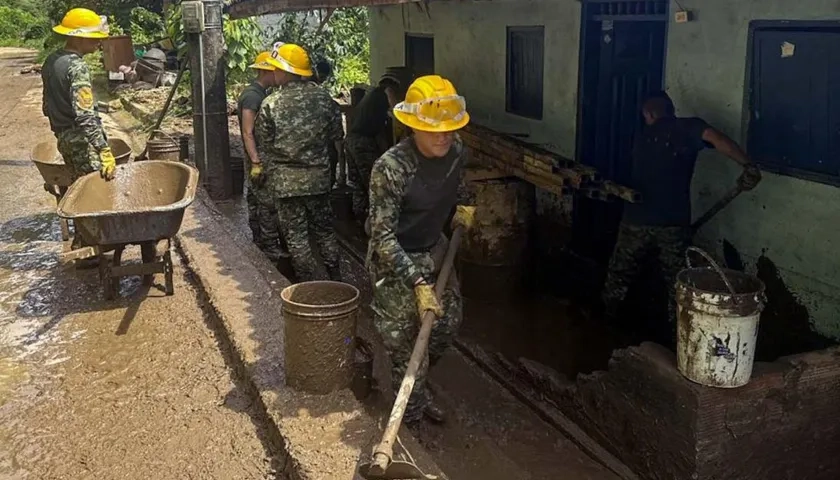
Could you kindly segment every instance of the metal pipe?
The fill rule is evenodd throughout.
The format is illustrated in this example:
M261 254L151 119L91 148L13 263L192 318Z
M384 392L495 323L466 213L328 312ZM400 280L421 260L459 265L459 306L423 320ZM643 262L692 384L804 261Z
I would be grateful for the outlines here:
M206 92L205 79L204 62L203 39L203 35L199 35L198 39L199 49L199 57L198 59L200 75L201 103L202 131L201 129L203 157L202 161L204 172L208 171L209 162L208 158L207 139L206 110Z

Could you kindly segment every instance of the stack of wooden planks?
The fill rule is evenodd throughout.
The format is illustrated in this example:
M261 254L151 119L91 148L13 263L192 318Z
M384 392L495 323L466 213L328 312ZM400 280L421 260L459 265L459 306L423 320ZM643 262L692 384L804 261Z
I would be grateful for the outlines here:
M641 202L641 193L610 181L603 181L595 169L515 138L472 123L459 132L465 146L469 148L473 159L484 166L492 167L508 175L519 177L543 189L559 195L563 195L576 192L594 199L606 201L617 198L632 203Z

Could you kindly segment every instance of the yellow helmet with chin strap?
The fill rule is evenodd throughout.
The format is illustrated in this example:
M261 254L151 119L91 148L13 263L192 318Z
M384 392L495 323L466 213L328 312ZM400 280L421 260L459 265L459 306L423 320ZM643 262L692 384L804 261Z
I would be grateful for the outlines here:
M74 8L67 12L59 25L53 27L53 31L61 35L73 37L100 39L107 38L109 34L109 30L107 17L98 15L94 11L83 8Z
M469 123L470 117L466 110L465 98L458 94L454 86L449 80L437 75L428 75L416 79L409 87L406 93L405 100L396 105L393 110L394 115L400 122L413 129L429 132L451 132L461 129Z
M249 68L259 70L272 71L276 69L268 60L271 56L271 52L265 51L258 54L253 64L249 65Z
M304 77L311 77L313 74L309 57L306 51L301 47L294 44L279 42L275 44L270 57L266 60L276 68L290 73Z

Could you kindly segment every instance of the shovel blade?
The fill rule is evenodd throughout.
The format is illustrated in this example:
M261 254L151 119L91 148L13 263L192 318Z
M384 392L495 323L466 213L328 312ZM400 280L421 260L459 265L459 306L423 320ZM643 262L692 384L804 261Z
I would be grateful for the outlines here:
M359 468L359 472L365 479L370 480L436 480L438 476L428 475L422 472L415 464L404 461L392 461L388 466L384 473L375 472L371 473L371 463L363 463Z

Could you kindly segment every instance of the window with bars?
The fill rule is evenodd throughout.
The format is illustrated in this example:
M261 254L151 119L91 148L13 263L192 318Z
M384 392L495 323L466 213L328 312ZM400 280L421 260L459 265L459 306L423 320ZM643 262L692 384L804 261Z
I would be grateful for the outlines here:
M592 10L592 13L597 16L613 17L638 16L656 16L668 14L668 0L587 0L587 3L593 4L596 8Z
M804 179L840 186L840 96L835 94L840 86L840 30L834 22L755 21L750 24L748 79L749 116L747 149L752 158L767 170Z
M526 27L507 27L507 50L506 111L521 116L537 119L542 119L543 113L543 84L544 62L544 26L528 26Z

